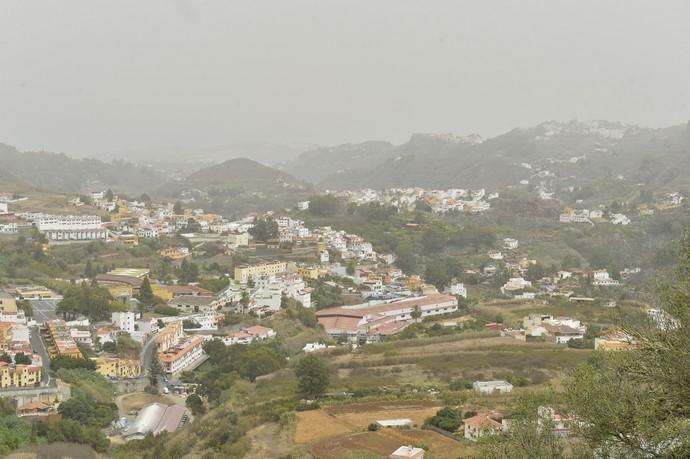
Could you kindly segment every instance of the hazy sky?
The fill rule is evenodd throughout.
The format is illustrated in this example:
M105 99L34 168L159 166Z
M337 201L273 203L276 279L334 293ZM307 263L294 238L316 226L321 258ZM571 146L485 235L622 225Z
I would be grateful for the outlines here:
M655 127L683 123L690 118L690 2L654 0L493 1L375 0L220 0L216 1L154 0L3 0L0 4L0 141L25 149L42 149L82 154L178 146L208 146L247 141L332 144L375 139L403 142L414 132L478 133L487 136L550 119L609 119Z

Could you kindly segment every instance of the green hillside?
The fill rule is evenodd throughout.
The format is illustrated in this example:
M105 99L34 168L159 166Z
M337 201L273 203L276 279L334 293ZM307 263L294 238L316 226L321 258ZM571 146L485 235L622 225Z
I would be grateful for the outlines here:
M453 187L476 187L499 188L518 185L524 179L536 184L545 180L550 187L581 186L612 179L625 180L631 187L640 184L685 190L690 188L690 179L682 172L690 167L690 126L679 126L661 129L647 129L601 121L591 122L546 122L534 127L517 129L479 143L475 138L463 138L446 135L414 135L407 143L397 146L360 144L316 150L304 154L286 168L301 177L308 177L322 189L347 189L413 186L444 188Z
M139 193L153 189L164 181L163 175L153 169L137 166L121 161L116 161L109 163L94 159L74 159L62 154L43 152L21 152L11 146L4 144L0 144L0 162L3 168L3 172L36 190L43 191L76 193L108 188L121 192Z

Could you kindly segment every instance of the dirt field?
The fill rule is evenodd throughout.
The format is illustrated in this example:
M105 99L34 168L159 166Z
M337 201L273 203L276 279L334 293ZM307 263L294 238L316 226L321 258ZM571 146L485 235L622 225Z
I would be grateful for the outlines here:
M386 457L402 444L424 444L430 447L430 453L436 458L454 458L467 453L462 444L442 436L434 432L415 429L408 430L382 429L377 432L366 432L367 426L379 419L408 418L414 420L417 425L421 426L426 418L436 413L440 406L439 402L425 401L377 401L379 402L359 403L330 407L319 410L298 412L295 436L295 443L306 444L316 457L329 459L355 457Z
M429 448L428 452L436 459L454 459L467 454L471 451L461 443L444 437L434 432L419 430L405 430L383 429L376 432L360 432L333 438L325 439L315 443L311 447L311 452L320 459L339 459L353 457L377 457L386 458L400 446L406 444L427 445Z
M126 415L130 410L134 409L139 410L143 407L151 403L157 402L169 405L176 402L172 399L163 395L155 395L141 392L143 393L134 393L125 395L117 398L116 403L119 409L120 415Z

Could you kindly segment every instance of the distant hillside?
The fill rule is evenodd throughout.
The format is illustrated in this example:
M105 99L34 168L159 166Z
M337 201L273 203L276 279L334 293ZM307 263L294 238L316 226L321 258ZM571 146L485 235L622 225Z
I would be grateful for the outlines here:
M400 146L382 145L371 146L367 144L321 149L303 154L286 168L302 177L310 176L319 188L342 189L375 188L405 186L445 187L478 187L499 188L516 185L523 179L537 184L544 180L550 181L553 186L579 185L613 178L622 179L635 184L674 186L690 190L690 178L683 172L690 167L690 129L687 125L661 129L647 129L602 121L561 123L546 122L534 127L517 129L483 141L476 137L465 138L448 135L416 134L406 143Z
M293 177L287 173L261 164L255 161L243 158L238 158L205 168L191 174L184 179L168 183L159 189L160 194L170 197L190 199L197 205L218 212L230 213L244 211L251 211L263 208L275 210L285 207L294 206L297 200L304 198L313 191L313 187L309 184Z
M302 188L306 185L285 172L263 165L255 161L243 158L229 160L200 170L191 174L179 183L183 184L184 188L217 189L241 189L245 191L265 191L269 189Z
M295 160L285 165L284 169L293 175L307 181L327 187L330 176L338 174L351 174L355 175L361 172L369 170L385 162L396 147L388 142L378 141L371 141L358 144L348 144L332 147L325 147L312 150L303 153Z
M23 182L4 169L0 169L0 191L4 192L25 191L30 188L27 184Z
M23 184L37 190L42 191L75 193L110 188L118 192L129 193L139 193L154 189L164 181L164 177L155 170L134 165L121 161L108 163L93 159L74 159L62 154L43 152L21 152L11 146L4 144L0 144L0 162L3 172Z
M175 177L183 177L187 174L224 161L240 158L249 158L260 163L274 167L277 165L294 161L301 153L310 147L303 145L284 145L268 143L254 142L250 143L236 143L223 145L202 147L173 147L157 149L126 151L107 154L103 156L114 159L123 159L141 165L150 165L159 170L163 170Z

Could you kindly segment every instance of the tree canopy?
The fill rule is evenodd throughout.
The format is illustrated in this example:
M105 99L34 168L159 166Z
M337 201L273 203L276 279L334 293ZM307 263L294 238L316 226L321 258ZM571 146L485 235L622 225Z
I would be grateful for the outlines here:
M324 362L315 354L309 354L298 363L295 369L295 373L298 379L298 391L301 396L307 398L314 398L323 395L330 382L330 374L328 369Z

